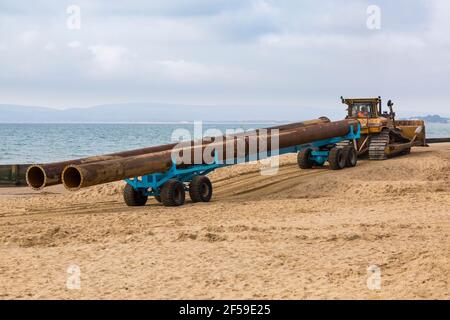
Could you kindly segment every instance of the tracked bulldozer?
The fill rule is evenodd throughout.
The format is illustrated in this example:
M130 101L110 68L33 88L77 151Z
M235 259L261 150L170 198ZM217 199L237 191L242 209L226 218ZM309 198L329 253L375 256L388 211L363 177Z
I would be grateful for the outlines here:
M395 120L396 115L393 109L393 104L390 99L387 104L388 110L382 111L382 101L381 97L375 98L351 99L345 99L341 97L342 103L347 105L348 114L346 119L357 119L361 125L361 138L355 142L357 149L358 155L368 155L370 160L384 160L391 157L410 153L412 147L417 146L427 146L426 139L425 123L421 120Z

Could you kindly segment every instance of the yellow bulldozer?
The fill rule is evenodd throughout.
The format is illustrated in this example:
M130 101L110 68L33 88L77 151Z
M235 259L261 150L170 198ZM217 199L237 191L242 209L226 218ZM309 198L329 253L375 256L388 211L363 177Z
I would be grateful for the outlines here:
M387 104L389 111L382 111L382 101L381 97L375 98L349 99L345 99L341 97L342 103L347 105L348 114L346 118L357 119L361 125L361 138L356 143L357 151L360 156L368 154L369 160L383 160L393 156L408 154L413 146L427 146L426 141L425 123L421 120L396 120L392 102L390 99Z

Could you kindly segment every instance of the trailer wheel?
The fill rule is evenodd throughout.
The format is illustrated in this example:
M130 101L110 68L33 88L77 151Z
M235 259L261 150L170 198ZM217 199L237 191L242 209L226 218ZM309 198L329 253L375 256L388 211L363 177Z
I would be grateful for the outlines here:
M185 195L184 184L176 179L173 179L168 181L163 185L160 196L162 202L164 206L180 206L184 204L185 199Z
M136 206L144 206L148 200L148 196L144 195L142 191L138 190L135 190L131 185L127 184L124 189L123 192L123 197L125 202L127 206L133 207Z
M189 192L192 202L209 202L211 199L213 192L212 184L211 183L208 177L204 176L195 176L192 180L189 186Z
M312 150L311 148L306 148L298 153L297 158L298 166L302 169L311 169L314 165L314 160L313 162L310 158Z
M329 154L328 161L332 170L339 170L343 169L346 165L346 159L343 152L343 149L336 147L335 147L330 150Z
M353 146L347 146L343 148L344 157L346 160L346 166L349 167L355 167L357 164L358 159L357 152Z

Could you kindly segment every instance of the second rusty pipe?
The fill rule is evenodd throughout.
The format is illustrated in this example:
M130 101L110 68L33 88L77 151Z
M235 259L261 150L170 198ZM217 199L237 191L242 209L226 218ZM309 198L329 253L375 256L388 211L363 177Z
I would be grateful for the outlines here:
M31 189L40 190L45 187L60 184L62 183L62 172L67 165L76 165L118 159L145 154L155 153L167 150L170 150L178 144L173 142L172 144L168 144L132 150L115 153L72 160L52 163L31 165L26 172L26 180ZM267 128L267 130L277 129L281 131L289 130L295 128L331 122L328 118L322 116L321 118ZM241 135L251 134L251 132L238 134ZM194 141L190 141L191 145L195 143ZM210 141L204 143L210 143Z
M75 165L70 165L64 169L62 176L64 186L69 190L77 190L82 188L99 184L122 180L128 178L166 171L176 162L178 167L185 167L193 164L184 160L184 154L177 154L180 150L175 148L175 160L174 157L174 150L170 150L113 160L109 160L87 164ZM349 133L351 125L356 132L358 124L357 120L345 120L341 121L320 124L293 129L268 135L267 147L263 150L258 143L257 153L270 150L274 147L281 149L298 145L307 144L316 141L336 137L343 136ZM219 156L219 161L225 162L229 153L233 159L243 156L250 156L250 150L248 147L250 136L241 136L239 137L233 137L232 144L226 141L222 142L214 142L208 145L188 146L181 151L190 153L189 160L195 159L196 152L201 154L200 163L194 163L196 164L210 163L205 159L205 150L209 151L206 154L211 158L213 152L217 152ZM242 154L239 154L238 145L241 141L245 144L245 148ZM271 146L273 138L278 139L278 146ZM231 148L231 152L227 152L227 148Z

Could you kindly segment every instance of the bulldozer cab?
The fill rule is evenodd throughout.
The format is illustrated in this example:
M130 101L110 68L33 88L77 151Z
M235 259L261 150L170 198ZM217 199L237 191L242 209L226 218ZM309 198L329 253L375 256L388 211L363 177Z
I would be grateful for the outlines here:
M341 97L343 103L348 106L348 113L347 118L352 118L356 119L361 118L376 118L380 116L381 112L381 98L356 99L345 99Z

